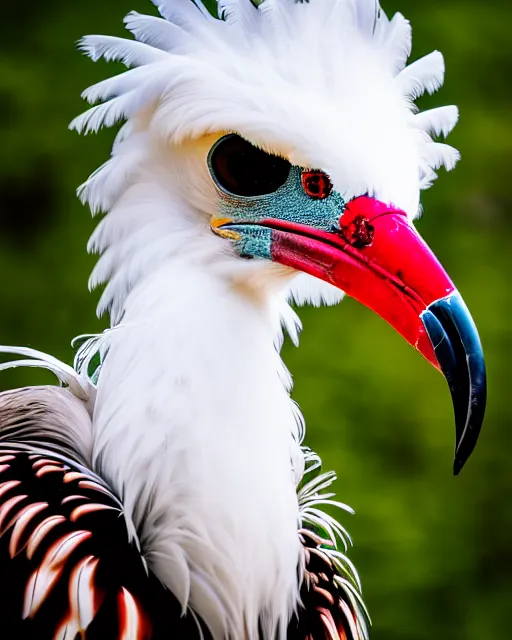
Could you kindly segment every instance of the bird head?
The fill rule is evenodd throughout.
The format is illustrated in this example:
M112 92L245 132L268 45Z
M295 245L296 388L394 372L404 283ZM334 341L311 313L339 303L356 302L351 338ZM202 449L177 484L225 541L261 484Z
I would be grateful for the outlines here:
M136 40L97 36L85 37L80 46L93 58L119 59L132 69L89 88L83 96L91 102L101 102L74 121L74 128L87 132L127 119L115 144L111 160L85 184L81 193L94 209L109 212L93 237L91 247L104 253L93 276L93 284L109 281L102 303L116 319L122 312L122 299L146 267L140 256L152 252L147 264L173 253L190 251L191 242L176 242L176 229L186 229L185 236L215 237L214 251L227 258L234 271L250 260L253 269L279 275L279 281L293 299L337 302L345 292L379 314L447 378L454 401L457 436L455 470L458 474L477 442L485 407L485 369L478 333L457 289L413 226L420 209L420 191L431 186L439 167L454 168L459 152L433 138L450 133L458 118L457 107L448 106L420 113L413 103L424 92L438 90L444 78L444 59L437 51L406 67L411 47L411 27L399 13L389 21L376 0L217 0L217 16L213 16L199 0L154 0L161 18L130 13L124 21ZM126 261L138 251L136 268L126 268Z

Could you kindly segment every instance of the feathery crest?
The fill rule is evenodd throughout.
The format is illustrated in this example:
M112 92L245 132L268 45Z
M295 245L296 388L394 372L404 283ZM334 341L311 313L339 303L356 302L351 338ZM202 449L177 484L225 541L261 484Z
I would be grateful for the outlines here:
M90 280L91 287L108 282L98 312L109 310L115 323L121 318L124 297L148 271L142 261L169 253L172 240L160 241L168 227L162 213L174 208L180 197L168 194L168 177L158 174L164 147L177 157L184 142L231 130L270 150L288 156L293 163L323 168L332 176L338 190L349 199L366 191L407 211L412 218L419 213L419 190L430 187L440 166L451 170L460 156L451 146L435 142L433 137L449 134L458 119L457 107L444 107L419 114L413 102L425 92L434 93L444 80L444 59L437 51L406 67L411 48L411 26L400 13L389 20L376 0L217 0L217 18L210 14L200 0L154 0L161 18L130 12L124 21L135 40L96 35L84 37L79 47L94 60L101 58L123 62L129 70L89 87L82 95L93 107L74 120L71 127L85 134L127 120L115 143L111 159L93 174L79 190L80 199L89 204L93 213L110 211L90 240L89 249L103 254ZM161 200L159 221L155 209L147 209L144 220L123 195L144 181L154 194L161 188L168 201ZM306 300L338 302L341 294L332 294L327 285L307 286L307 276L299 276L288 293L300 303ZM152 251L146 251L149 242L154 242Z
M168 121L160 133L179 139L223 128L236 129L244 119L235 116L236 111L255 118L251 128L263 130L278 126L267 112L255 109L257 102L265 103L265 93L284 91L290 83L309 91L316 79L306 71L314 68L322 83L337 83L330 75L335 64L348 56L338 55L345 41L354 39L356 31L368 41L367 49L383 60L405 100L415 100L423 91L434 92L441 85L444 72L442 56L437 51L405 68L411 45L410 24L399 14L389 21L376 0L311 0L307 4L288 0L265 0L259 3L248 0L217 0L219 19L212 17L200 1L153 0L163 18L129 13L124 22L136 41L104 36L88 36L79 45L92 59L120 60L129 67L139 67L139 72L129 72L105 81L86 91L83 97L92 102L103 100L108 101L74 120L71 127L86 133L138 115L145 109L168 105L165 111ZM436 153L450 165L452 154L439 148ZM361 75L365 74L366 55L359 60ZM300 65L307 60L305 72L301 79ZM433 122L430 128L434 131L445 128ZM333 101L327 87L326 95L318 98ZM191 112L188 119L183 111L184 106ZM209 118L202 107L209 108ZM327 71L323 80L322 67ZM275 100L269 99L269 109Z

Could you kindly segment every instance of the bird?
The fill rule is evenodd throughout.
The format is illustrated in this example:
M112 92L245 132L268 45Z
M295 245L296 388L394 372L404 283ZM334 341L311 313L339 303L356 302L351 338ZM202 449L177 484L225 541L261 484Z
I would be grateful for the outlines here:
M414 226L421 211L421 191L432 186L439 168L453 169L460 153L437 138L448 135L459 118L455 105L420 112L414 100L441 87L444 76L444 57L436 51L410 64L411 25L400 13L389 19L377 0L153 0L159 15L130 12L125 19L128 37L87 35L78 46L89 58L123 63L127 69L84 90L90 108L72 122L71 128L84 134L119 125L110 158L88 178L77 194L100 219L87 248L98 256L89 287L104 286L97 313L109 315L110 327L101 334L79 336L73 366L29 347L0 347L7 359L0 368L32 366L51 370L60 384L8 390L0 394L0 615L9 637L30 640L276 640L368 640L370 624L357 571L348 556L350 537L331 508L350 511L330 490L336 473L323 471L320 457L305 445L304 419L291 397L292 379L280 355L286 333L296 344L301 327L296 308L305 303L333 305L350 295L388 322L446 378L453 398L456 430L454 473L459 473L475 447L484 417L486 398L485 362L477 329L458 290Z

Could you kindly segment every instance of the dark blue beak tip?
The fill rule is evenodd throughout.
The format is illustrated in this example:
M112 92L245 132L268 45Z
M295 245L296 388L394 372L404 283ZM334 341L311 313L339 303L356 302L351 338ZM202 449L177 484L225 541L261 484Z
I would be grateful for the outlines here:
M459 474L476 446L485 414L486 398L486 375L484 358L482 348L476 327L466 306L458 292L453 293L431 304L422 316L423 321L442 371L446 378L451 392L454 408L456 427L456 451L453 470L455 477Z
M456 452L454 460L453 469L453 473L455 477L460 475L461 472L472 453L474 449L474 445L469 449L471 450L466 450L462 451L460 450Z

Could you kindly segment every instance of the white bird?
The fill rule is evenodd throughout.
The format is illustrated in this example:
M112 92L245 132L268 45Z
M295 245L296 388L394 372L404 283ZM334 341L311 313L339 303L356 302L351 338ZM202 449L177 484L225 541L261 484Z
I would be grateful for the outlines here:
M0 566L2 573L1 616L13 638L48 640L142 640L172 638L227 640L361 640L368 637L368 620L356 571L345 554L348 535L323 507L338 504L327 491L335 474L319 472L320 458L303 446L304 420L290 397L291 379L279 355L284 328L295 342L301 325L289 303L336 304L346 292L380 314L447 377L454 398L457 428L456 474L476 444L485 405L485 370L477 332L458 292L412 225L420 210L420 191L430 186L439 167L454 168L459 153L431 136L448 135L459 115L452 105L419 113L413 100L443 84L444 62L437 51L406 67L411 45L411 25L399 14L389 21L376 0L218 0L216 18L197 0L154 0L161 17L129 13L124 22L135 39L86 36L79 46L90 58L122 61L130 70L86 89L84 98L95 105L71 124L83 134L124 121L109 159L78 191L93 213L105 213L87 246L99 256L89 286L106 285L97 312L110 314L111 330L83 339L73 368L32 349L2 347L2 352L22 356L1 366L43 366L54 372L66 387L24 388L0 394Z

